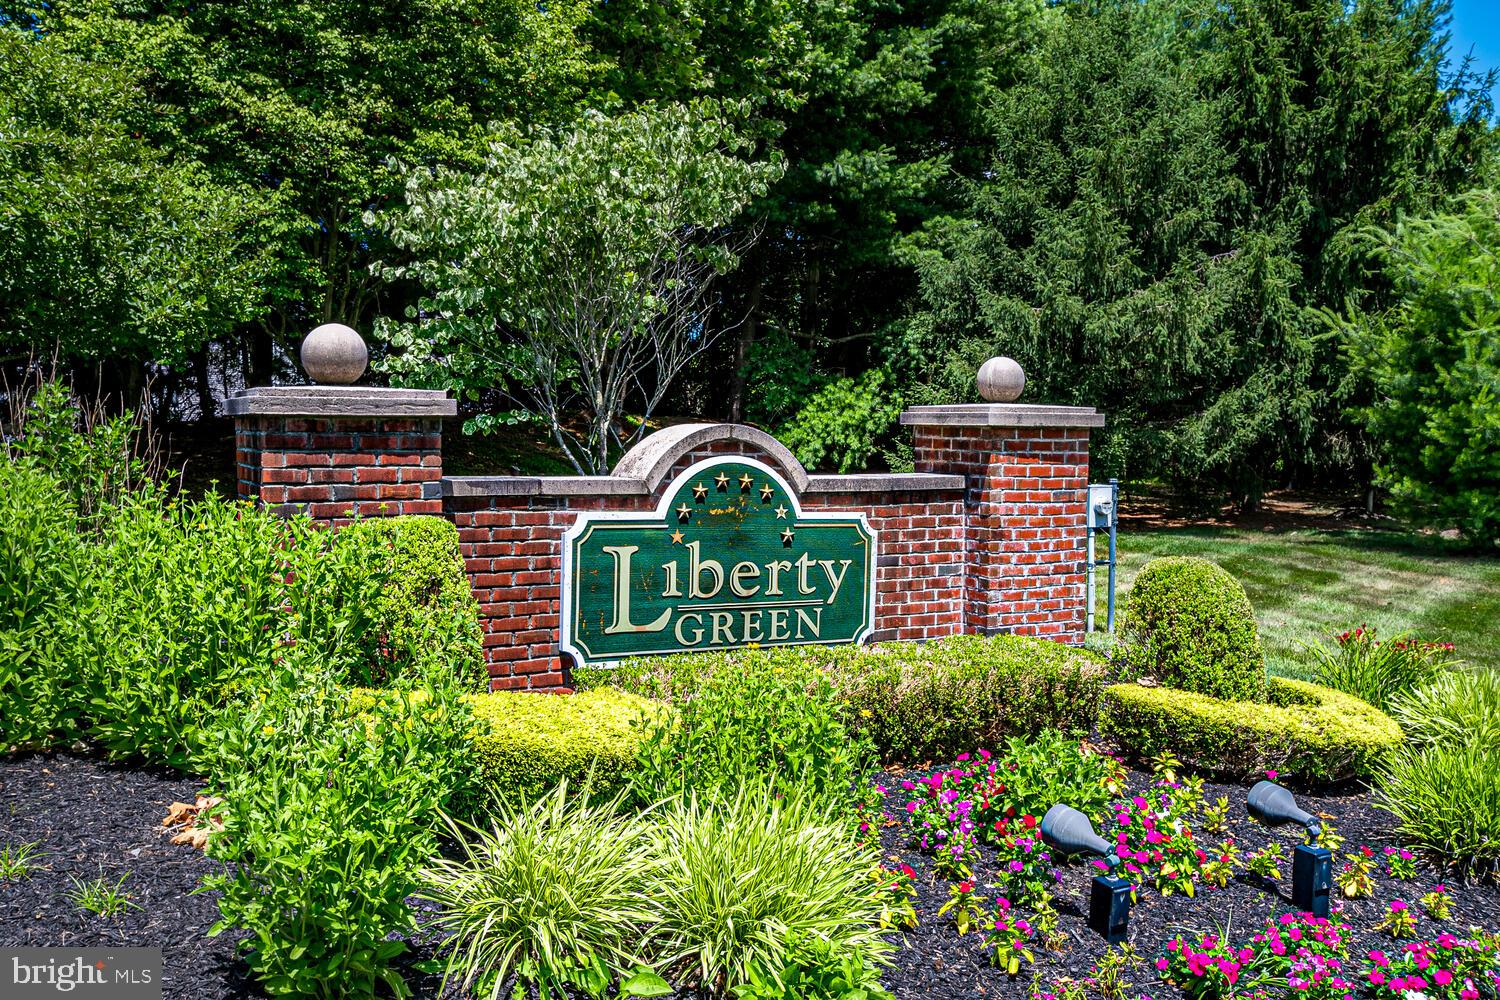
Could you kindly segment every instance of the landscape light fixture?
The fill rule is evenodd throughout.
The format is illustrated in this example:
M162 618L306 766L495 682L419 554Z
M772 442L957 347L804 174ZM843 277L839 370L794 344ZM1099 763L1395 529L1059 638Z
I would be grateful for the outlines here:
M1109 843L1097 835L1087 817L1079 811L1063 804L1056 804L1050 808L1042 820L1040 827L1042 838L1048 845L1067 854L1089 854L1102 856L1109 870L1092 878L1088 926L1111 944L1126 940L1132 887L1130 882L1112 874L1122 862Z
M1250 790L1247 800L1247 810L1252 817L1269 825L1278 825L1289 822L1299 823L1305 828L1312 842L1300 845L1294 850L1292 902L1299 909L1325 919L1330 915L1332 879L1332 852L1318 844L1322 833L1322 825L1318 818L1298 807L1291 792L1269 780L1261 780Z

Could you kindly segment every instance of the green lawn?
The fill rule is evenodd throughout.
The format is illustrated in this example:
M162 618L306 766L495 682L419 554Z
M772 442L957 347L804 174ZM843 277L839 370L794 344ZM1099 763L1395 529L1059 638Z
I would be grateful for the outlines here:
M1383 635L1410 629L1426 640L1454 642L1460 657L1474 664L1500 664L1500 560L1462 555L1435 539L1391 532L1299 530L1264 532L1233 528L1197 527L1120 532L1120 595L1127 594L1131 580L1148 559L1160 556L1197 555L1220 563L1244 584L1257 614L1269 667L1278 674L1300 675L1309 658L1301 643L1330 640L1332 634L1365 622L1377 626ZM1099 573L1098 627L1102 629L1106 575Z

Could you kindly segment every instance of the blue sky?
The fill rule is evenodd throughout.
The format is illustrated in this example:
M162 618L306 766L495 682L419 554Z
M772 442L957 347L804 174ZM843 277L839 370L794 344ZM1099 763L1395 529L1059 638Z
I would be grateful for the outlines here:
M1500 3L1495 0L1453 0L1450 55L1460 59L1472 49L1476 67L1481 71L1500 66Z

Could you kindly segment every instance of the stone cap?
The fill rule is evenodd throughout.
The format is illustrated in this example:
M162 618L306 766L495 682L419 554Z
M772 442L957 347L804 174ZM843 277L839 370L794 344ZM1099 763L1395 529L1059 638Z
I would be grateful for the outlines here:
M1105 425L1105 415L1090 407L1058 406L1010 403L985 403L976 404L912 406L900 414L900 424L911 426L1059 427L1101 427Z
M928 473L864 473L860 474L811 474L806 492L815 493L866 492L906 492L960 490L966 487L965 476L959 475Z
M798 494L807 490L808 478L805 468L783 444L766 432L748 425L727 423L694 423L676 425L659 430L641 440L619 460L612 470L612 476L642 480L652 492L663 483L681 458L696 449L721 441L752 445L773 460Z
M442 481L443 494L448 497L535 496L563 497L568 496L593 496L648 495L650 491L643 480L608 475L604 476L476 476L444 477Z
M456 402L443 390L405 389L362 386L309 385L296 386L256 387L233 392L226 401L226 409L229 416L383 417L444 417L457 415Z

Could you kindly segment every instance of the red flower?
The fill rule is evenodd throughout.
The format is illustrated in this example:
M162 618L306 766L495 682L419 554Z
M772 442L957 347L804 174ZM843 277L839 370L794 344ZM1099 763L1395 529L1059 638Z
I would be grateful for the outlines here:
M1033 828L1037 825L1037 820L1032 814L1025 814L1022 818L1023 825L1025 829L1029 830Z

